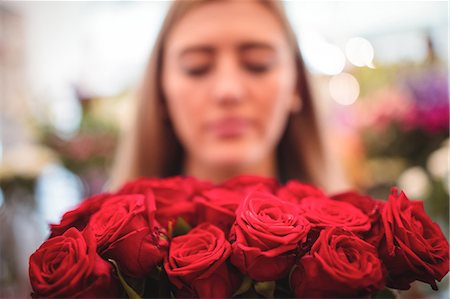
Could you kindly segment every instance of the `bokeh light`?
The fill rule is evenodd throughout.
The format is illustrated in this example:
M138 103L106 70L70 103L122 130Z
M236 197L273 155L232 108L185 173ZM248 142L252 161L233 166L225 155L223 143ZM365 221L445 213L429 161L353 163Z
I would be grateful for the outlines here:
M37 179L36 198L39 210L46 223L58 223L64 213L70 209L74 208L79 203L82 198L82 184L78 177L62 166L53 163L45 168Z
M449 158L448 153L449 155L449 150L448 146L444 146L437 150L432 153L429 157L427 161L427 167L429 171L435 178L440 179L441 179L447 176L449 171Z
M49 122L53 127L58 135L63 138L71 138L77 131L81 123L82 111L79 100L78 100L74 90L69 87L60 86L62 87L50 89L48 97L49 101Z
M423 199L427 192L430 185L429 179L424 169L417 166L409 168L402 173L399 178L398 181L399 188L405 191L407 195L410 199Z
M335 75L341 73L345 66L345 56L342 50L337 46L328 42L319 34L312 30L304 30L300 36L300 47L302 48L303 54L306 64L310 67L313 72L326 75Z
M346 73L342 73L332 77L329 82L329 91L332 98L338 103L342 105L350 105L354 103L358 98L360 92L360 88L359 84L357 80L353 75Z
M366 66L373 67L374 50L372 44L368 40L361 37L355 37L348 40L346 44L345 51L347 59L355 66L361 67Z

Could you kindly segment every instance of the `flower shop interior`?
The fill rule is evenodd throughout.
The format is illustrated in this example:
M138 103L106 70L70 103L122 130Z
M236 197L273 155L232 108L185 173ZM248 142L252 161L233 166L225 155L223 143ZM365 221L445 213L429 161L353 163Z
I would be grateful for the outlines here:
M89 196L101 192L107 185L120 134L126 131L132 119L130 105L168 6L166 1L138 2L36 2L0 2L0 96L1 100L0 121L0 298L29 298L28 258L49 234L48 224L58 222L64 212ZM442 229L448 240L449 228L449 154L448 1L343 2L292 2L283 3L297 36L311 79L318 106L336 156L354 188L378 198L386 198L391 186L396 185L407 193L409 198L423 200L428 214ZM427 285L416 284L404 298L449 298L448 275L438 284L439 292L433 292Z

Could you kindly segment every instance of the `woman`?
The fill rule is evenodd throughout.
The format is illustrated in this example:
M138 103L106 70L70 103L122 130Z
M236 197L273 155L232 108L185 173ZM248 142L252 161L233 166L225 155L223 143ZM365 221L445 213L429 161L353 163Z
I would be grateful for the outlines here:
M116 162L112 185L117 186L130 179L141 176L164 177L182 174L212 181L218 183L238 174L251 174L276 178L283 182L295 178L318 185L332 192L343 186L342 176L337 174L324 143L305 69L295 35L289 24L281 3L277 1L174 1L166 17L150 58L137 106L137 112L133 126L123 139Z

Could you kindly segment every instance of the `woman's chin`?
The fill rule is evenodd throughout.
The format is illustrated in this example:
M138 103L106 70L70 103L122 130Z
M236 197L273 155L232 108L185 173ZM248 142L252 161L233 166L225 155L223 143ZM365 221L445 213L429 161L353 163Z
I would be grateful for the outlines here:
M252 150L248 149L235 149L217 150L210 153L210 155L205 155L207 156L206 163L216 168L225 170L230 169L230 170L235 169L237 170L244 169L253 164L259 160L260 153L256 150Z

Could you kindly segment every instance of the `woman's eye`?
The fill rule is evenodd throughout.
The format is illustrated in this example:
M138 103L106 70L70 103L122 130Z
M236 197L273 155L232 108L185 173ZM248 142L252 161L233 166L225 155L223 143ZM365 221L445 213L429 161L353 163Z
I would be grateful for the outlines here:
M245 64L245 68L249 71L253 73L259 74L262 73L266 72L270 70L270 65L264 64Z
M208 73L210 69L210 66L204 66L200 67L194 67L188 68L185 70L186 72L189 76L193 76L198 77L204 75Z

